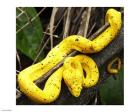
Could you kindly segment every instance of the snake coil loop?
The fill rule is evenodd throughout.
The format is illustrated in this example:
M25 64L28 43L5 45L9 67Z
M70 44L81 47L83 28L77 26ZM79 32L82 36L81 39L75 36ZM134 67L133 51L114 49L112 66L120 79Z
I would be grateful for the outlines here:
M118 57L117 57L111 61L108 65L107 67L107 71L112 74L118 74L120 69L121 69L121 59ZM117 68L114 68L112 67L114 63L116 63L117 61Z

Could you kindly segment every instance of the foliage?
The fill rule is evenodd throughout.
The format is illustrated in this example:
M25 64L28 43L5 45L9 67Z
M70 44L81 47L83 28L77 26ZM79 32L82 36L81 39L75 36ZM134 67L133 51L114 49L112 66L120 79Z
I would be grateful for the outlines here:
M124 98L123 96L124 96L123 90L124 84L123 79L124 75L123 68L122 68L119 73L117 76L116 74L116 78L118 79L114 80L112 76L108 78L102 86L101 85L100 91L100 95L102 104L107 105L123 105L124 101L123 102Z
M34 9L36 8L31 7L28 7L24 8L20 10L19 9L18 7L16 10L16 16L19 16L17 19L16 22L17 31L18 30L27 23L29 22L29 23L26 27L16 34L17 38L16 36L16 45L17 49L21 51L24 54L33 60L34 60L37 54L37 50L39 47L41 40L43 36L43 31L41 23L39 17L36 17L34 21L31 21L31 19L35 17L37 14L36 10ZM22 13L23 13L22 15L18 15Z

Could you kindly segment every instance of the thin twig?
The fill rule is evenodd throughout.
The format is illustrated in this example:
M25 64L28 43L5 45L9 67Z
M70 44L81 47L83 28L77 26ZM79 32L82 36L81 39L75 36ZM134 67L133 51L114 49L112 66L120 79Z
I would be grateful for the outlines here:
M50 34L50 38L51 38L51 49L53 47L53 32L55 31L53 30L54 29L54 19L57 11L57 12L58 8L53 8L52 15L51 15L50 24L47 26L45 31L46 33L45 32L41 41L41 44L40 45L42 44L43 41L48 29L49 28L50 32L49 34ZM32 64L34 64L37 60L42 52L42 53L45 47L48 43L49 42L49 37L40 50L40 49L41 46L39 47L39 52L37 53L37 56L35 57L34 62ZM49 27L50 26L50 27Z
M48 38L47 41L46 41L41 49L34 60L35 61L31 64L33 65L37 60L44 49L45 47L48 43L50 38Z
M17 89L16 90L16 99L19 99L23 94Z
M50 30L49 28L50 32L51 36L50 34L51 43L51 50L53 47L53 35L54 23L56 14L58 10L58 8L56 7L54 7L52 13L50 21Z
M85 8L83 7L79 9L81 10L77 12L79 13L77 14L75 19L72 21L72 25L71 29L70 34L75 34L78 28L77 27L79 26L81 19L81 17L83 13Z
M96 23L94 23L90 29L90 30L87 35L88 38L91 34L91 33L95 27L96 25Z
M91 9L91 13L92 17L91 15L90 22L93 23L95 24L92 24L88 27L91 27L88 32L87 37L89 37L92 33L92 32L96 25L96 22L94 21L95 17L94 14L95 16L95 9L97 8L93 8ZM92 21L93 21L94 22L92 22Z
M19 74L21 72L18 70L16 70L16 73Z
M79 27L78 32L78 33L76 34L84 36L85 24L86 24L87 16L87 11L86 10L82 13L81 18L81 19L78 29Z
M89 23L90 18L91 14L91 7L89 7L87 11L87 16L85 24L84 35L85 38L87 35Z
M20 58L17 51L16 52L16 56L18 63L20 71L22 68Z
M40 78L35 81L35 84L39 85L49 77L47 76L49 76L53 73L59 68L62 66L64 61L66 57L55 66L45 74L40 77ZM103 26L88 39L91 40L92 40L99 35L106 29L109 27L109 23L108 22ZM67 57L76 55L78 52L79 51L73 51L72 53L67 56ZM21 91L19 94L20 94L17 98L16 96L17 99L21 97L22 95Z
M22 12L25 12L19 7L17 7L18 10Z
M17 19L23 14L25 13L23 12L21 12L17 17L16 15L16 19Z
M98 99L98 91L96 91L95 96L94 105L97 105Z
M42 44L46 34L47 34L47 30L48 30L49 26L47 26L45 31L46 33L44 33L43 38L42 37L41 43L38 49L39 54L38 52L37 55L33 63L31 64L34 64L38 59L40 55L44 49L45 47L48 43L50 39L49 37L46 42L44 44L42 48L41 49L41 44ZM56 25L53 32L55 32L56 29L62 20L66 12L66 10L63 16L62 14L62 16Z
M54 28L54 31L52 32L56 32L55 31L62 20L66 12L66 10L62 16L61 16L59 20L56 24ZM50 25L48 25L45 30L45 31L47 35L47 32L50 27ZM42 45L44 39L46 35L45 36L45 32L41 41L41 44L39 44ZM39 49L38 50L42 49L41 48L41 46L39 46ZM59 9L58 8L58 10L59 10Z
M42 32L45 34L50 36L51 34L46 32ZM58 35L52 35L53 37L58 38Z
M31 21L31 16L28 14L26 10L28 9L24 8L22 8L26 11L24 11L27 18L31 25L32 22Z
M77 20L78 21L82 14L85 8L83 6L78 13L78 14L74 20L71 22L74 24L76 24Z
M106 21L105 25L104 25L92 35L91 36L89 39L92 40L99 35L111 25L107 22Z
M66 10L65 12L60 19L56 25L54 29L54 32L62 20L65 14L66 14Z
M67 14L66 23L64 29L63 39L68 36L69 29L70 25L70 14L71 8L70 6L67 10Z
M36 16L32 18L30 22L28 22L19 29L16 31L16 35L18 33L26 27L38 17L46 8L44 7Z

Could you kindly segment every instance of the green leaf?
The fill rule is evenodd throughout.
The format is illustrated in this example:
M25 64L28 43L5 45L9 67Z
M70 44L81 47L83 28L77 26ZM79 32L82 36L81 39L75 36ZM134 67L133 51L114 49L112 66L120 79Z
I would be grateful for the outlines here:
M28 7L24 8L20 8L20 11L18 7L16 10L16 16L17 16L22 13L21 9L22 11L23 10L25 13L24 13L17 18L19 19L16 19L16 26L17 30L19 29L27 23L30 22L29 24L28 26L27 26L19 32L16 35L16 46L18 50L19 50L27 56L33 60L34 60L37 54L37 49L39 48L41 41L41 40L43 36L43 31L41 23L39 17L35 17L37 18L33 21L31 22L30 23L31 19L37 15L37 13L35 9L36 8L31 7Z
M100 95L102 104L107 105L123 105L124 103L124 88L123 90L124 84L124 80L123 76L124 76L123 68L122 68L119 73L119 74L116 75L117 79L118 80L114 80L112 76L108 78L102 86L101 85L100 91Z

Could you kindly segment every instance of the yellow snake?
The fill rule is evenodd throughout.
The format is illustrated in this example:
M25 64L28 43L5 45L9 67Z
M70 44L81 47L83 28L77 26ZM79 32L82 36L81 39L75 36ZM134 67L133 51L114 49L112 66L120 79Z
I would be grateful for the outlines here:
M18 83L21 91L32 100L38 103L43 104L49 103L55 101L58 97L60 93L61 89L61 82L62 78L63 78L69 90L73 96L78 97L80 94L83 87L91 87L95 85L98 81L99 77L99 73L98 68L95 62L89 57L81 54L74 57L67 57L64 62L63 66L61 67L52 74L46 82L43 90L38 87L34 82L36 80L46 73L53 67L60 62L60 61L74 50L76 50L83 53L95 53L100 51L103 49L115 38L121 27L122 22L121 17L121 13L118 11L114 9L109 9L106 14L105 19L106 22L109 22L110 26L102 33L96 38L92 41L89 40L81 36L77 35L73 35L66 38L51 50L48 54L44 60L25 69L18 74ZM84 76L84 75L84 70L86 74L86 76Z

